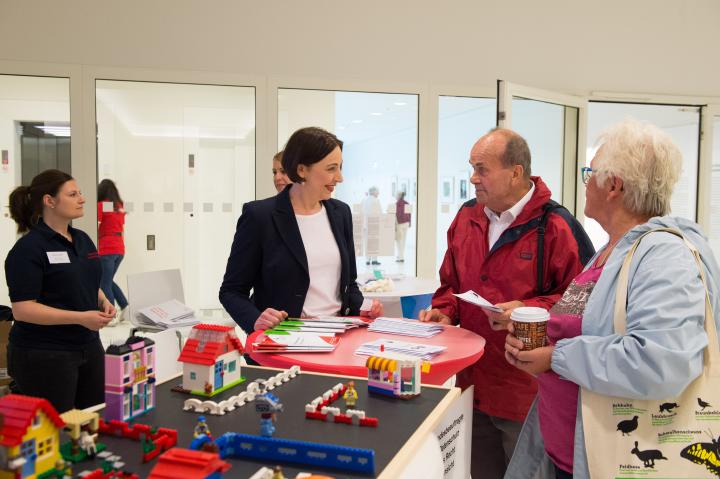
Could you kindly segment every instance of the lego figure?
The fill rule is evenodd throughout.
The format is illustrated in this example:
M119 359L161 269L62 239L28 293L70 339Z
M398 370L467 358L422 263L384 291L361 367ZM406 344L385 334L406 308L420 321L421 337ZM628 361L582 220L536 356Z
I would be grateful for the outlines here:
M255 410L261 414L260 425L260 435L271 438L275 430L274 423L276 419L276 413L283 411L283 405L279 402L279 398L271 393L266 391L264 381L259 383L261 393L255 399Z
M355 408L358 397L358 394L355 388L354 381L349 381L346 385L346 389L343 395L343 398L345 402L346 409L351 409Z
M97 450L95 442L98 434L89 434L87 430L83 430L80 434L79 441L79 445L82 450L91 458L95 457Z
M194 428L194 437L196 438L202 435L205 435L212 438L212 434L206 422L205 416L201 415L198 417L197 422Z
M273 472L271 479L286 479L286 476L284 476L281 466L277 465L274 467Z

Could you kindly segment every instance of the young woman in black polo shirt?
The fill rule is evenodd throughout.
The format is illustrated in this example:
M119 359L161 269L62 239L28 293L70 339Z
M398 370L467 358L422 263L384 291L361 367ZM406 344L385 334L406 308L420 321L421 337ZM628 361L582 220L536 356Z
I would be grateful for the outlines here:
M100 288L101 266L96 248L87 234L70 226L72 220L82 217L84 200L76 182L69 174L56 170L46 170L35 177L29 186L19 186L10 195L10 213L22 236L10 251L5 262L5 271L15 321L10 333L8 352L8 371L23 394L47 398L60 413L73 408L84 408L104 402L104 354L98 331L109 323L116 314L114 306L108 301Z

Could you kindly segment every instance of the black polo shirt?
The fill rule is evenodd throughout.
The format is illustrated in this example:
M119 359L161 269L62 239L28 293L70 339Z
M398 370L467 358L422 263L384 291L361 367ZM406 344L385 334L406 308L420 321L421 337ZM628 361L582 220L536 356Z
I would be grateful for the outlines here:
M5 272L11 302L34 300L44 305L60 309L74 311L98 310L98 292L100 287L101 267L97 250L89 236L80 230L69 227L72 243L41 221L18 240L7 256L5 263ZM16 320L10 332L10 343L19 347L46 349L74 350L100 339L98 333L79 325L44 326Z

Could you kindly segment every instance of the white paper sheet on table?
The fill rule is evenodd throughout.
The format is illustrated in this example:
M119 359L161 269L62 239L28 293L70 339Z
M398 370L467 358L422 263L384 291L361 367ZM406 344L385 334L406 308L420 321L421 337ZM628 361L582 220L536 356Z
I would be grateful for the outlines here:
M457 297L462 300L487 310L499 313L503 313L502 309L494 305L477 293L471 290L469 290L464 293L460 294L453 294Z

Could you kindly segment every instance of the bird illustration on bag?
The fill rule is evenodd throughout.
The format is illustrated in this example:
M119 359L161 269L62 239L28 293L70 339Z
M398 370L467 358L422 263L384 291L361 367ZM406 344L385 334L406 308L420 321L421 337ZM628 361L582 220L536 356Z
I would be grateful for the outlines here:
M640 451L638 448L638 441L635 441L635 447L631 450L631 454L635 454L639 459L643 461L644 466L650 468L654 468L655 464L655 460L667 460L667 458L663 456L662 451L658 450L648 450Z
M703 412L705 408L708 407L712 407L711 404L708 403L704 401L701 398L697 397L698 405L702 408Z
M634 416L633 419L620 421L617 425L617 430L621 431L623 436L635 431L638 427L638 416Z
M700 442L691 444L686 447L680 452L680 456L690 461L700 465L704 465L708 470L720 478L720 437L716 440L710 430L709 434L712 442Z
M660 413L667 412L672 412L672 409L677 408L680 406L676 403L671 403L667 402L662 404L659 407L659 411Z

